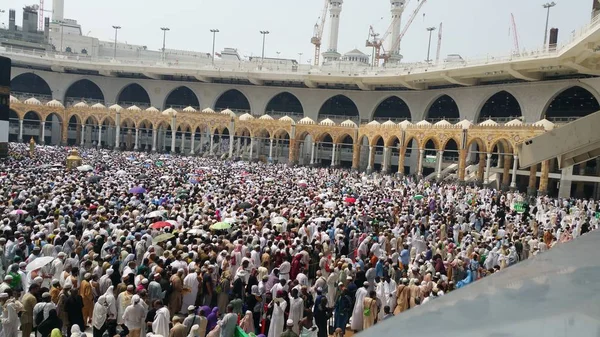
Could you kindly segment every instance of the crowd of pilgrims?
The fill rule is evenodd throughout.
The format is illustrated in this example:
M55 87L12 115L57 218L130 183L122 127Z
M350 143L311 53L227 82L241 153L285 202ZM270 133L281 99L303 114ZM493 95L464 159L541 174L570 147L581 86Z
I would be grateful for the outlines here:
M598 204L591 200L529 198L519 193L385 176L332 168L314 168L158 154L79 149L84 164L92 168L67 170L63 166L68 148L36 146L33 157L25 145L10 144L10 157L0 162L0 301L2 308L0 336L83 336L87 333L99 336L231 337L243 330L246 334L270 337L325 337L359 331L459 289L597 228ZM516 203L524 203L524 212L515 211Z

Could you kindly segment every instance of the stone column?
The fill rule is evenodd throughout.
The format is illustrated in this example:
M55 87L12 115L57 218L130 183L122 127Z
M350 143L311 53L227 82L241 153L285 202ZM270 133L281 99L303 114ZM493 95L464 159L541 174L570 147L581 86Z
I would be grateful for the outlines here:
M352 168L353 170L357 170L359 169L360 161L360 156L361 146L359 143L355 143L353 144L352 163Z
M570 167L566 167L561 170L561 174L559 187L558 196L560 198L567 198L571 196L571 192L573 183L573 176L574 166L568 166Z
M21 143L23 142L23 119L19 119L19 129L18 138L18 142ZM45 122L40 122L43 123Z
M195 131L191 132L191 148L189 153L190 155L194 155L195 153Z
M406 155L406 148L400 148L399 154L398 169L398 175L402 176L405 174L405 170L404 166Z
M332 150L331 165L329 166L335 167L336 161L335 163L336 153L336 145L334 142L332 145Z
M81 127L81 139L80 146L83 147L84 147L85 143L85 124L82 124Z
M115 121L116 125L115 144L115 148L119 149L120 147L120 112L117 111Z
M418 177L422 177L424 175L422 174L423 168L423 159L425 151L424 149L419 149L419 154L417 170L417 175Z
M152 145L152 152L156 152L157 150L157 139L158 129L152 129L153 142Z
M517 179L518 160L518 156L514 154L513 159L514 157L513 164L513 169L511 182L510 187L512 190L517 189L516 179Z
M487 153L486 158L486 165L485 172L484 185L488 185L489 183L489 179L491 164L491 159L492 155L491 153Z
M230 159L233 158L234 141L234 137L233 132L230 132L229 137L229 157Z
M165 129L163 129L162 136L163 134L162 151L163 152L167 151L166 150L166 140L167 130Z
M313 143L311 145L311 152L310 165L314 165L315 163L315 150L316 144L313 140Z
M385 174L388 173L389 169L388 167L389 163L388 152L389 152L389 148L386 146L384 146L383 151L382 169L381 172Z
M185 153L185 132L182 132L181 144L180 147L181 147L180 149L180 153L183 154Z
M101 148L103 146L101 145L102 139L102 125L99 125L98 130L99 130L98 133L98 141L97 148Z
M40 123L41 127L41 137L40 144L43 145L45 144L45 121L43 121Z
M296 140L294 139L290 139L289 142L288 164L289 165L293 165L297 163L298 161L298 147L296 144Z
M173 153L175 153L176 143L176 131L173 127L171 130L171 148L170 152Z
M503 156L504 163L503 164L502 185L502 189L506 190L509 188L510 178L510 172L511 158L509 155L505 154Z
M139 142L139 128L136 128L135 131L134 149L136 151L138 150Z
M212 155L213 155L213 148L214 140L214 136L212 132L210 132L210 143L209 154Z
M200 135L200 149L199 154L203 154L204 139L203 134L204 134L202 129L201 128Z
M241 152L240 154L241 148L241 137L238 137L236 143L236 152L238 156L241 156Z
M485 157L480 152L479 157L480 158L479 160L477 174L477 181L480 185L481 184L483 183L484 173L486 162Z
M578 198L582 198L584 194L584 189L585 183L583 182L577 182L576 185L575 194L574 196ZM586 164L585 162L579 165L579 170L578 174L582 176L584 176L586 172Z
M466 165L467 151L466 149L462 149L460 150L459 151L459 157L458 172L458 176L459 184L463 184L465 183Z
M541 176L538 190L538 194L541 195L546 195L548 192L548 182L549 176L550 164L549 160L547 160L542 162L541 167Z
M274 139L272 138L270 138L269 153L269 159L268 157L269 162L272 162L273 147Z
M437 164L436 178L439 182L441 179L442 168L443 158L443 151L438 151L437 154L438 159Z
M254 143L254 139L255 138L251 137L250 142L249 160L250 161L254 160L253 159L253 153Z
M536 194L536 190L537 170L537 164L535 164L530 167L529 181L528 186L528 191L527 191L529 196L535 196Z
M369 156L368 160L367 173L371 173L373 170L374 149L374 146L369 146Z

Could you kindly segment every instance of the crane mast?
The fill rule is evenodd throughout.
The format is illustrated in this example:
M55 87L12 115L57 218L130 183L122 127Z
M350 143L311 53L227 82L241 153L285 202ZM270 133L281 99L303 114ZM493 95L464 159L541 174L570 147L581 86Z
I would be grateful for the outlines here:
M315 45L314 64L318 66L320 61L320 50L323 33L329 5L329 0L324 0L324 3L321 15L318 22L314 25L313 36L311 39L311 44Z
M516 22L514 16L515 15L511 13L511 23L513 34L514 51L512 52L516 55L519 55L520 53L520 49L519 44L517 27Z
M388 59L389 59L391 55L389 54L392 52L399 49L399 46L401 41L403 37L406 33L422 7L427 1L428 0L421 0L418 6L417 7L411 15L408 21L400 34L394 42L390 51L390 53L386 53L382 57L386 63Z
M440 23L438 35L438 40L436 56L436 64L438 64L440 59L441 54L442 38L442 33L443 23Z
M42 31L44 30L44 0L40 0L39 4L38 15L38 29Z

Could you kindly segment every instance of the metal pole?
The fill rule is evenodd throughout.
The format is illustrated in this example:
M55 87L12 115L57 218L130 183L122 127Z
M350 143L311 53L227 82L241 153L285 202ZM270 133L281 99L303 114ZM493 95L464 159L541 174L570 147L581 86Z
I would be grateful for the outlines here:
M299 65L300 65L302 61L302 57L303 53L298 53L299 57L299 63L298 61Z
M544 50L547 50L547 45L548 31L549 21L550 9L556 5L555 1L550 3L547 3L543 5L543 8L547 9L547 15L545 27L544 42Z
M61 54L63 51L63 39L64 27L61 21L60 23L61 35L60 50Z
M114 50L114 59L116 59L117 51L117 34L119 29L121 29L121 27L119 26L113 26L113 27L115 30L115 38L114 45L115 43Z
M220 32L219 31L218 29L212 29L209 31L213 33L212 50L212 63L214 66L215 54L215 47L216 33Z
M432 32L437 28L433 27L429 27L428 26L427 31L429 31L429 40L427 56L426 62L429 63L431 63L430 56L430 52L431 44Z
M166 59L165 49L166 41L166 32L170 30L168 27L161 27L161 29L163 32L163 39L162 56L164 62Z
M265 46L266 35L270 33L269 31L260 31L260 32L263 36L262 52L261 63L261 67L264 62Z

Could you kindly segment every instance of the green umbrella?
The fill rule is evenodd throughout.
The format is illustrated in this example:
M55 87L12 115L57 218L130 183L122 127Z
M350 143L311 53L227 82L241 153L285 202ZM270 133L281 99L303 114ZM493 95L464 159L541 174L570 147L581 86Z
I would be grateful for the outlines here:
M212 225L211 224L210 229L215 230L226 230L231 228L231 224L226 222L219 222Z
M175 237L173 234L169 233L165 233L165 234L158 235L157 237L153 238L153 243L158 243L166 241L171 239Z
M424 196L422 195L416 195L412 198L415 200L420 200L424 198Z
M161 167L163 164L163 162L161 161L156 161L155 164L157 167Z

